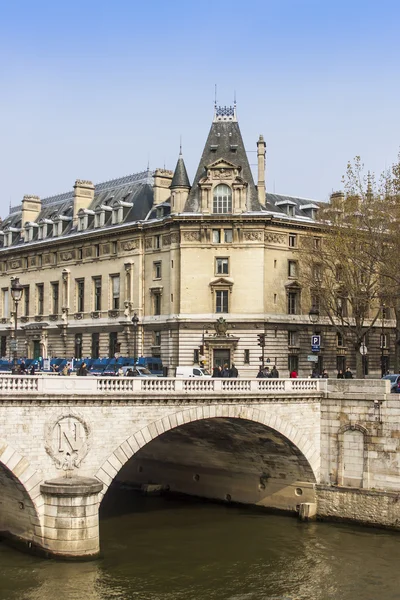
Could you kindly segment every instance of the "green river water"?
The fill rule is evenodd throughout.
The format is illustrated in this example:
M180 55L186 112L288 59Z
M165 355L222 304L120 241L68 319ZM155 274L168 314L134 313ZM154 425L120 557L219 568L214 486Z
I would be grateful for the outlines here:
M41 559L23 554L0 543L0 600L329 600L400 600L400 534L380 530L325 523L302 523L294 518L272 515L238 506L230 506L168 498L143 498L126 491L121 491L106 500L101 515L101 535L102 557L92 562L72 563Z

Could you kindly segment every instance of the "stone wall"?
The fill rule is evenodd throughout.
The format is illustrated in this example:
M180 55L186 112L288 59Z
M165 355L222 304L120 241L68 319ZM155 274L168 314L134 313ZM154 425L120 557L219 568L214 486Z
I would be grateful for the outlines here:
M324 486L317 486L317 516L322 519L353 522L380 527L386 527L400 530L400 493L359 489Z

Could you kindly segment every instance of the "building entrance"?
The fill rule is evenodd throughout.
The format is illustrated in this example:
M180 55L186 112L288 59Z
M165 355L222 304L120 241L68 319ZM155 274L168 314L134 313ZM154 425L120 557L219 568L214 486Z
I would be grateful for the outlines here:
M38 340L34 340L33 343L33 357L34 359L38 359L40 356L41 355L40 350L40 341Z
M223 367L225 363L226 365L227 363L230 368L230 350L228 349L214 349L213 352L213 367L217 367L219 366Z

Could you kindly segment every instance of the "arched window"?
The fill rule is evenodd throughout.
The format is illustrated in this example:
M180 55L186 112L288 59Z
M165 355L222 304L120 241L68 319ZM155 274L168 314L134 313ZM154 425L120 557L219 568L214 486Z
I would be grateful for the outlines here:
M232 192L230 187L224 184L220 184L214 188L213 199L213 213L232 213Z

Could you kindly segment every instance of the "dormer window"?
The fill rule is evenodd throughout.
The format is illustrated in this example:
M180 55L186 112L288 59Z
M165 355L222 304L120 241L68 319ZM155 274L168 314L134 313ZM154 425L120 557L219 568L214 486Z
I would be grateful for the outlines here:
M214 188L213 197L213 213L221 214L228 213L232 213L232 191L230 187L224 184L220 184Z

